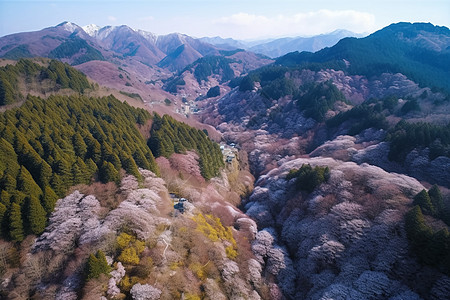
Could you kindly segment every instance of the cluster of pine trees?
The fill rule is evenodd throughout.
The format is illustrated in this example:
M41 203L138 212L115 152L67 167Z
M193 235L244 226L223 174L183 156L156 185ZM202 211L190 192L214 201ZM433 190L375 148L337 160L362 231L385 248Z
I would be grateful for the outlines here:
M286 177L286 181L295 178L295 185L296 189L307 191L309 194L318 186L324 182L327 182L330 176L330 171L328 166L323 167L319 166L312 168L310 164L303 164L300 169L294 169L290 170Z
M348 132L351 135L355 135L368 128L384 129L388 129L388 124L386 120L385 115L381 112L384 108L383 104L380 102L375 105L364 104L356 106L349 110L342 112L338 114L332 118L326 121L327 128L336 128L345 122L351 121L351 126Z
M29 59L21 59L14 65L9 64L9 65L0 68L0 105L5 105L13 103L22 98L19 92L19 78L25 78L25 83L38 82L48 79L52 81L52 85L62 89L65 88L69 88L77 92L81 93L86 89L91 88L86 76L82 73L69 65L55 60L51 60L46 68L36 63Z
M91 46L84 40L75 36L62 43L54 49L49 53L49 57L61 59L62 58L71 58L78 53L82 55L77 56L73 62L73 65L81 64L88 61L95 60L105 60L101 52Z
M416 254L422 263L438 267L443 272L450 276L450 235L446 227L438 231L433 230L427 223L425 215L444 221L448 226L450 223L450 216L444 205L442 195L438 187L435 184L429 191L423 190L414 197L414 208L409 211L406 216L405 222L407 234L412 249Z
M231 69L230 64L233 63L233 60L220 56L205 56L196 61L195 63L186 67L185 70L189 70L195 66L194 75L200 85L202 80L207 81L208 77L214 74L218 74L222 75L221 82L225 82L235 77L234 71Z
M295 98L300 109L303 110L306 117L310 117L320 122L325 119L325 115L329 109L333 108L334 103L340 101L347 102L346 98L332 82L330 79L329 81L318 83L314 83L307 85L305 85L301 88L306 91L301 93L297 96Z
M210 140L204 132L191 127L184 123L178 121L167 115L161 117L157 114L154 114L153 123L151 131L151 135L148 144L155 157L163 156L168 158L172 153L183 153L187 150L195 150L199 156L199 162L202 176L207 180L218 175L220 170L224 165L222 153L218 144Z
M287 77L286 73L296 70L281 66L273 65L264 67L252 72L240 80L239 91L249 91L254 89L255 82L259 82L261 87L260 94L268 99L276 100L287 95L292 95L297 102L298 107L303 110L306 117L312 118L319 122L324 120L326 112L333 107L334 103L338 101L347 102L345 97L331 81L316 83L305 84L299 87L295 86L293 80ZM273 104L269 101L266 105L270 106Z
M450 124L443 126L423 122L413 123L409 123L403 120L390 130L387 140L390 141L390 146L389 159L392 160L402 162L408 153L414 149L420 147L422 148L429 147L430 151L429 155L431 160L439 156L445 156L450 157Z
M44 230L48 215L52 212L57 198L63 196L69 187L78 184L87 184L96 179L106 182L119 180L119 173L121 169L139 178L138 166L157 173L158 169L153 156L144 139L137 129L136 123L143 124L152 117L146 110L134 108L116 99L112 96L101 98L91 98L79 96L51 96L46 100L37 97L29 96L26 102L19 108L8 110L0 115L0 229L3 236L15 241L21 241L28 233L39 234Z

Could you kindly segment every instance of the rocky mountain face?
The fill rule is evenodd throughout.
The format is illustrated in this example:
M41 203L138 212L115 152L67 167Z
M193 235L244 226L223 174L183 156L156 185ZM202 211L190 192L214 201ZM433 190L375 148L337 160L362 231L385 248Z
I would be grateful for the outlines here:
M43 56L44 57L53 56L57 58L65 59L72 64L78 64L79 60L74 59L77 54L86 56L85 61L102 59L112 61L118 54L121 59L131 58L136 61L152 66L157 65L160 61L162 66L174 71L180 70L200 57L219 53L216 47L189 36L176 33L162 36L157 36L149 32L133 29L125 25L113 27L109 26L101 28L95 25L88 25L83 28L73 23L65 22L53 27L47 28L40 31L10 35L0 39L0 56L7 58ZM104 57L93 57L89 51L100 52Z

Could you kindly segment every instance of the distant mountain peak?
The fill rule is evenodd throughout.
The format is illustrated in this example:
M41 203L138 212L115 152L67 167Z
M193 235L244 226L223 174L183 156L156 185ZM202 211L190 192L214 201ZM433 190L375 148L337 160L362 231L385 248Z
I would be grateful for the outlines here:
M146 39L154 43L156 43L157 37L157 35L151 32L146 31L139 29L135 31L138 33Z
M89 36L94 37L95 37L98 32L101 28L100 26L94 24L91 24L87 25L82 27L82 28Z
M66 21L57 25L56 27L61 27L65 30L72 33L80 29L81 27L76 24L71 22Z

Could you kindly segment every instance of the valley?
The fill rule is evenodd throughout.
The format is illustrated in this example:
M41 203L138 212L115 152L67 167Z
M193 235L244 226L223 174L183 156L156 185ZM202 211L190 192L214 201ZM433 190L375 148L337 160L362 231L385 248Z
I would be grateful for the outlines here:
M222 38L195 38L181 34L158 35L124 26L84 26L66 22L38 31L0 37L0 296L9 299L444 299L450 295L450 29L426 23L395 23L364 37L347 32L301 40L294 38L253 45ZM286 53L274 46L277 41L291 50L313 44L312 48Z

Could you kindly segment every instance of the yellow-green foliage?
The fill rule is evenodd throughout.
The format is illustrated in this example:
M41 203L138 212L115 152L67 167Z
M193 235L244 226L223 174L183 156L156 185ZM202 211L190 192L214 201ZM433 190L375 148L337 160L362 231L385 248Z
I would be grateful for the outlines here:
M236 246L235 245L231 245L225 248L227 257L231 259L235 259L236 258L238 254L236 248Z
M134 239L135 241L135 237L124 232L118 236L116 240L117 244L120 249L123 249L130 245L130 244Z
M129 292L133 286L134 285L137 283L138 283L138 278L134 276L129 277L128 275L125 275L123 279L120 281L119 286L122 292Z
M236 258L237 254L237 245L235 240L233 236L231 227L227 227L223 226L219 218L209 215L198 214L192 218L197 224L197 230L201 232L212 241L215 242L220 240L228 242L232 244L226 248L226 253L228 258L232 259Z
M189 268L199 279L203 281L204 280L207 278L207 275L204 269L204 265L203 267L200 263L191 263L189 266Z
M128 247L123 250L118 258L118 260L122 262L122 263L135 265L139 264L139 257L134 247Z
M183 266L183 262L172 262L170 265L170 270L175 271L181 266Z
M185 294L184 295L184 299L187 300L200 300L201 298L197 295L187 293Z
M140 263L139 255L144 251L145 247L145 242L137 239L133 236L123 232L118 236L116 240L118 248L121 250L121 254L119 255L118 260L122 262L122 263L136 265Z

